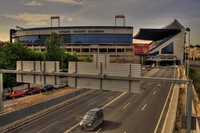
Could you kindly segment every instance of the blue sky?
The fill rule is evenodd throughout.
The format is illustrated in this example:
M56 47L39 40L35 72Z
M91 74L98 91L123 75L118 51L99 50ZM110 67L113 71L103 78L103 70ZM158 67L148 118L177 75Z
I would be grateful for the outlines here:
M191 42L193 45L200 44L200 0L0 0L0 40L5 41L9 39L9 29L15 28L17 25L25 28L42 27L46 27L50 26L50 17L56 15L60 16L61 20L61 26L114 26L115 15L121 14L125 15L126 19L126 26L134 26L134 35L138 32L139 28L161 28L167 25L172 22L176 19L185 27L189 27L191 30ZM118 25L122 25L122 20L118 19Z

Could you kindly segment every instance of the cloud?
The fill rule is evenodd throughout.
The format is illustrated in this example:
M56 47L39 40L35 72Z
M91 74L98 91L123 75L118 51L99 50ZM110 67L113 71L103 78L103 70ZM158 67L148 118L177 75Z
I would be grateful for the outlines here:
M10 18L17 20L21 20L26 22L27 25L43 25L47 24L47 21L51 19L49 18L54 15L50 14L41 14L25 13L21 13L17 15L14 15L4 14L5 17Z
M45 1L53 2L57 2L66 4L77 5L85 5L87 3L86 0L47 0Z
M4 14L0 14L1 16L5 16L5 17L17 20L20 20L25 21L26 25L35 26L45 26L50 25L50 20L51 16L58 16L54 14L42 14L26 13L21 13L17 15ZM73 21L76 19L72 18L67 18L64 16L60 15L61 20L68 21Z
M43 4L39 2L34 0L34 1L29 2L24 5L28 6L39 6L43 5Z

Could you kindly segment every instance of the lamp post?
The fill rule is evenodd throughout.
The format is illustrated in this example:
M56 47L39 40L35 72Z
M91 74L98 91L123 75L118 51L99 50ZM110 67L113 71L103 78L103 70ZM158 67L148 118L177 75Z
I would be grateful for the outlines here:
M192 112L192 84L189 78L189 59L190 45L190 28L186 28L186 30L188 33L188 46L187 44L188 48L188 53L187 68L187 76L189 83L188 81L187 92L187 108L186 112L187 118L187 133L190 133L191 129L191 118L192 114L191 116Z
M187 77L189 80L189 59L190 45L190 28L186 28L186 30L188 33L188 44L187 42L188 46L187 44L188 50L188 54L187 67Z

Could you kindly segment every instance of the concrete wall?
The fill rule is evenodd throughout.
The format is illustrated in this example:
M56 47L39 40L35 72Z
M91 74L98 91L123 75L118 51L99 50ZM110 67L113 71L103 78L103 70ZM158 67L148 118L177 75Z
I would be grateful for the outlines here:
M17 61L17 70L19 70L31 72L59 72L60 68L59 67L59 62L51 61ZM31 83L36 84L50 84L54 85L58 84L59 80L59 76L46 76L42 75L24 74L17 74L17 82Z
M79 74L92 75L96 75L96 77L97 78L88 78L84 77L84 78L69 77L69 83L68 81L69 86L81 88L101 89L104 90L123 91L121 92L127 91L135 93L139 93L140 91L140 82L138 81L133 81L117 79L116 80L112 79L112 80L104 78L98 78L97 76L116 76L124 78L124 77L128 78L129 77L140 77L141 75L141 66L140 64L120 63L110 63L109 60L109 55L103 54L97 54L99 55L94 55L94 62L90 63L86 62L76 62L78 63L73 62L69 62L69 70L68 72L73 74L75 73Z

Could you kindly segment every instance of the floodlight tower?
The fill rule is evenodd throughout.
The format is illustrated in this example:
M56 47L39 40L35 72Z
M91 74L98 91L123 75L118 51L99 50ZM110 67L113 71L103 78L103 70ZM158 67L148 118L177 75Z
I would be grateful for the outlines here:
M125 16L123 15L115 15L115 26L117 26L117 19L119 18L123 19L123 26L125 26Z
M60 27L60 17L58 16L51 16L51 26L52 28L52 23L53 19L57 19L58 21L58 27Z

